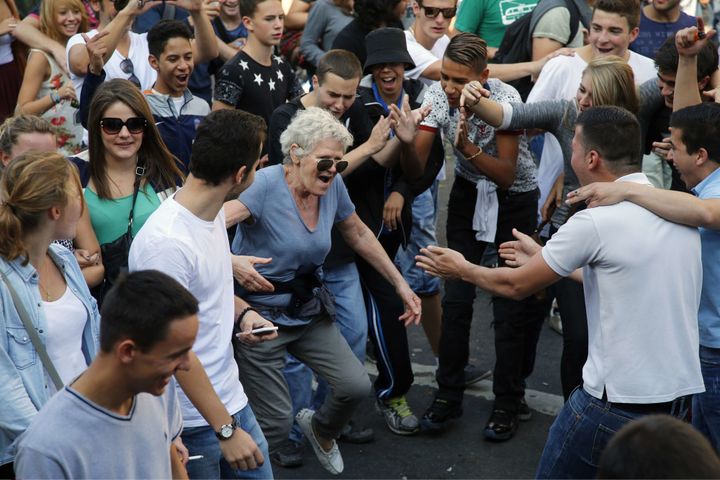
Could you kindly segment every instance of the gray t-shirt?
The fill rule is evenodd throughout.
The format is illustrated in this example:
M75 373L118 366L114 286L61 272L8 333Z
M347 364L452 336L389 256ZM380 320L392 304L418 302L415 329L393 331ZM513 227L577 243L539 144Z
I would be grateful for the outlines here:
M334 224L348 218L355 210L341 176L336 175L326 194L320 197L318 223L314 230L310 230L303 221L288 186L282 165L275 165L258 171L252 185L239 196L239 201L247 207L252 216L252 221L240 223L232 245L233 254L272 257L272 263L254 266L258 272L271 281L286 282L294 279L298 272L307 273L323 265L331 246L331 231ZM261 295L249 294L242 297L254 305L283 308L289 306L291 294ZM282 315L272 320L283 325L295 325L308 323Z
M24 434L19 437L14 468L19 478L171 478L171 467L169 454L171 442L182 432L182 420L175 389L175 381L171 380L164 394L158 397L145 392L135 396L129 415L123 416L99 406L67 386L56 394L40 411Z

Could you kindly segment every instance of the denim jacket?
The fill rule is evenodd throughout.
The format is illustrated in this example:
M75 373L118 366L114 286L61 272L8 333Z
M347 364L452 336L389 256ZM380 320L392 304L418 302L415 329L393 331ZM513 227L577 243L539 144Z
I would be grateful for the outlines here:
M0 465L13 461L13 452L10 447L19 435L26 430L35 414L50 398L44 367L15 308L9 291L4 282L0 280L0 332L5 332L0 341ZM97 305L90 293L74 255L64 247L52 244L49 249L50 257L63 273L68 286L79 299L87 310L87 321L83 332L82 349L88 365L95 356L98 348L100 318ZM23 303L42 341L46 342L47 321L44 314L38 285L39 281L37 272L31 264L22 265L23 257L9 262L0 256L0 269Z

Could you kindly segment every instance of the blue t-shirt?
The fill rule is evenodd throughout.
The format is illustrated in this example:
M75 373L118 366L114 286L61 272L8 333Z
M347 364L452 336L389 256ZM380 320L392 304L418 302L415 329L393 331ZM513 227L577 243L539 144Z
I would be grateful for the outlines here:
M638 36L634 42L630 44L629 49L648 58L654 58L657 51L667 38L674 35L678 30L688 27L696 26L696 19L682 11L679 18L676 22L668 23L660 23L648 18L641 9L641 17Z
M317 226L311 231L305 224L289 189L282 164L258 170L254 183L240 195L239 199L248 209L252 216L252 223L239 223L232 245L233 254L272 257L272 262L266 265L255 265L258 272L270 281L285 282L292 280L298 272L309 272L323 264L331 246L331 231L334 224L348 218L355 210L341 176L336 176L326 194L319 199L319 213ZM291 294L260 295L256 293L242 296L253 305L283 308L289 306ZM300 325L308 322L281 315L271 320L282 325Z
M703 228L699 228L701 240L702 256L703 278L700 303L698 316L700 344L705 347L720 348L720 288L717 287L720 283L720 231ZM720 168L718 168L695 187L692 191L701 199L715 199L720 198Z

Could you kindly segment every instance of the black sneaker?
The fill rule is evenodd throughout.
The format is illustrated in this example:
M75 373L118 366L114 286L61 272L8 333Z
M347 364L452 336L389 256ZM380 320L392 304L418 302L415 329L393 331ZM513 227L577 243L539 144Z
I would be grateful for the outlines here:
M518 407L518 412L517 416L520 421L529 421L532 417L532 413L524 397L523 396Z
M270 452L270 458L273 464L285 468L294 468L302 466L303 462L303 444L289 440L288 441Z
M371 442L374 440L374 432L372 428L356 424L351 420L342 430L338 440L342 442L356 444L363 444Z
M455 402L439 398L435 398L430 406L424 414L420 422L422 429L426 431L440 432L445 429L450 421L460 417L463 412L461 402Z
M505 410L494 409L486 426L483 433L486 439L496 441L505 441L511 439L517 431L518 425L518 416Z

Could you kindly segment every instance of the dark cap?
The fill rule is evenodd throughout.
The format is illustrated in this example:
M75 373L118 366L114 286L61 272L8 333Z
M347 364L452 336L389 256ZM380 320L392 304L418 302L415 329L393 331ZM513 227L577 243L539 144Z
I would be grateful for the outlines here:
M406 68L414 68L415 65L407 50L406 38L404 32L398 28L384 27L374 30L366 35L365 40L367 55L364 67L364 71L367 75L371 66L387 63L404 63Z

